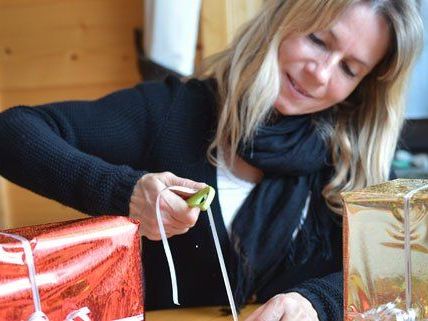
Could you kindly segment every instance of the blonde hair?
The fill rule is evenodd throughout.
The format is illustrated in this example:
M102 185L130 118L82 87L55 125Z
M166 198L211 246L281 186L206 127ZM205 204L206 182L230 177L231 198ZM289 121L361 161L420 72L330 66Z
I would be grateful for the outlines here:
M417 11L415 0L268 0L257 16L244 25L229 47L222 52L210 58L198 75L199 78L212 77L216 80L218 88L218 122L216 134L206 154L213 164L218 164L213 151L220 147L233 164L240 142L247 143L251 140L257 127L268 119L272 111L272 107L280 91L280 72L278 62L278 51L281 40L291 34L309 34L329 27L345 9L358 2L370 3L375 11L385 18L390 28L392 39L388 53L379 65L362 81L354 92L343 102L328 109L329 117L323 117L317 120L321 131L325 136L331 147L333 165L336 171L330 181L323 189L323 195L332 209L340 214L341 209L340 193L387 180L398 138L404 119L404 92L410 69L422 43L422 23Z

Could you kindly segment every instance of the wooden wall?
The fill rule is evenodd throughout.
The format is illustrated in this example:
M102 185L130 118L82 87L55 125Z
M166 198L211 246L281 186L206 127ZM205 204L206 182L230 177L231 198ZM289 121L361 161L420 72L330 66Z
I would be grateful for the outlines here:
M254 16L259 10L263 3L263 0L202 0L202 4L200 36L200 42L199 46L202 58L207 57L223 49L232 41L233 37L240 26Z
M115 90L133 85L139 81L133 31L142 25L142 0L0 0L0 111L19 104L35 105L52 101L75 99L93 99ZM38 196L11 183L1 180L0 192L3 196L0 201L0 226L5 227L19 226L67 219L84 216L78 212L57 203Z
M134 85L140 80L134 43L134 28L141 27L143 14L142 0L0 0L0 111L19 104L34 105L52 101L76 99L93 99L118 89ZM200 41L198 45L199 57L203 58L224 48L230 41L239 25L254 15L261 5L263 0L203 0L202 4ZM15 227L82 217L83 214L21 188L5 180L0 177L0 227Z

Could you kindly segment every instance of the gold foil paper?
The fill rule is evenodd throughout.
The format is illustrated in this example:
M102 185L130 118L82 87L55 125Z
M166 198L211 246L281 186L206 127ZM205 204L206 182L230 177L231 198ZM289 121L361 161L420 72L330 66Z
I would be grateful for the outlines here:
M390 302L396 302L399 309L406 310L405 253L404 200L405 195L414 190L428 184L428 180L399 179L389 182L342 194L345 206L344 231L344 302L346 320L354 320L351 316L352 312L362 313ZM411 282L412 286L411 295L411 308L415 309L417 314L417 320L428 320L428 188L416 193L410 200L410 234Z

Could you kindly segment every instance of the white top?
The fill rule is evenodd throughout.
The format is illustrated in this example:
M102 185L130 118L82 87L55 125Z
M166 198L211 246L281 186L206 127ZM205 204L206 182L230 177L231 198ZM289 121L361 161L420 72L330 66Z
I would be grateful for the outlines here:
M246 198L255 186L257 184L246 181L239 178L229 171L223 161L219 157L219 166L217 166L217 192L224 223L229 236L230 238L232 223L238 211L244 202ZM293 232L292 237L294 239L296 238L304 223L307 216L311 196L311 192L309 192L303 209L302 210L301 218L299 224Z
M217 168L217 192L224 223L227 231L230 237L232 223L239 209L256 184L240 179L230 172L226 166L221 163Z

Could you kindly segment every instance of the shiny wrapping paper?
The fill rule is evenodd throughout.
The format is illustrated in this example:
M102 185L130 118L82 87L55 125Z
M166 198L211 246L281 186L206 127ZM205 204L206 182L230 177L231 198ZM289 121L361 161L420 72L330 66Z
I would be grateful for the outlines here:
M64 321L69 313L84 307L88 307L91 321L110 321L143 313L143 292L140 241L137 222L124 217L103 216L60 223L48 224L3 231L7 233L21 235L29 240L34 258L36 271L36 282L39 290L42 310L48 317L50 321ZM23 260L22 244L12 238L0 235L0 321L26 321L34 311L34 306L28 269Z
M428 180L397 179L386 183L373 186L356 191L342 194L345 206L344 231L344 302L346 320L354 320L354 316L377 308L393 301L397 309L407 311L406 298L410 296L410 307L416 311L416 320L428 320L428 190L423 186L428 185ZM407 231L405 227L405 198L409 198L409 193L419 188L423 189L414 193L409 202L409 225ZM410 282L406 282L406 265L411 262L408 275ZM406 230L408 239L408 260L405 248ZM390 318L365 318L372 320L397 320ZM406 287L411 284L411 290L407 290L410 295L406 295Z

